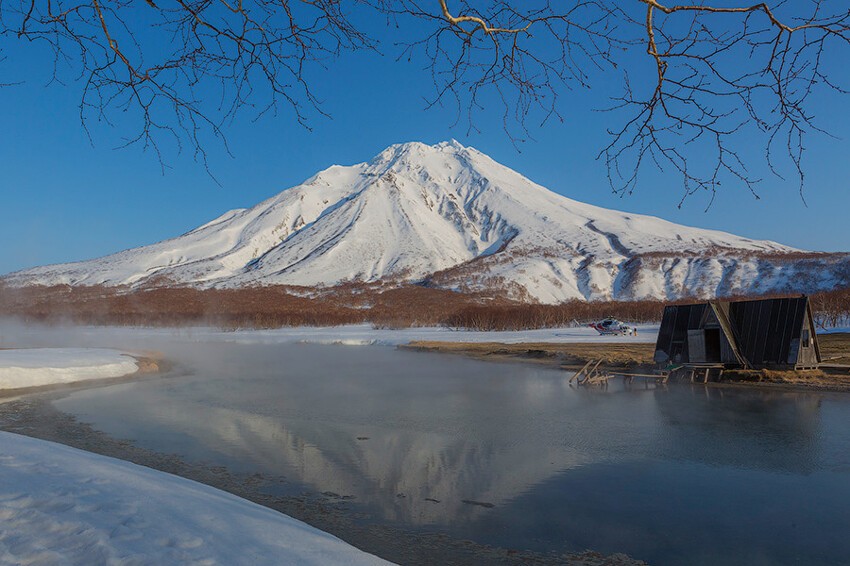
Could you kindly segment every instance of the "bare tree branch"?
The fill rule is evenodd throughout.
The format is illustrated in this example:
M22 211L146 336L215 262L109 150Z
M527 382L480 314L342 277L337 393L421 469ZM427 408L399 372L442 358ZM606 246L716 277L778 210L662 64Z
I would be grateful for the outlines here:
M844 0L777 0L752 4L710 1L700 4L669 4L659 0L189 0L133 2L129 0L0 0L0 50L21 49L33 42L47 45L55 54L51 79L60 85L69 69L82 83L80 116L85 129L93 121L109 124L115 112L127 113L138 121L124 144L138 144L163 158L170 148L187 146L206 165L205 141L211 135L225 143L224 126L240 112L250 111L257 117L286 110L297 124L308 129L313 118L324 113L308 77L347 50L377 49L382 33L361 31L354 22L382 18L399 26L408 39L397 44L399 59L426 61L435 88L426 105L452 104L474 131L483 107L501 104L503 126L515 142L530 136L527 120L563 120L572 106L562 101L571 89L591 89L621 73L622 90L606 108L616 126L599 155L606 165L612 190L624 195L634 192L646 168L672 172L683 181L683 197L705 191L712 201L722 183L743 186L754 195L763 170L780 176L789 164L803 195L805 145L808 134L824 132L816 122L812 99L828 91L842 96L849 92L829 67L850 51L850 8Z
M163 8L151 0L141 3L123 0L0 0L0 38L47 44L55 53L54 81L66 66L78 73L83 85L79 114L85 128L90 120L109 122L109 115L116 111L130 113L138 119L136 131L126 138L126 145L141 144L163 158L159 145L170 140L180 148L187 142L197 158L206 164L204 137L210 133L225 143L223 125L241 110L250 109L258 115L279 110L284 103L299 124L307 128L309 111L322 111L306 77L307 68L336 58L343 49L372 49L376 43L354 27L338 0L283 1L277 0L178 0Z
M761 167L780 177L781 157L789 161L803 196L805 138L810 132L823 132L808 101L813 92L826 90L846 95L847 87L833 81L824 65L824 53L850 48L850 7L834 0L782 0L737 6L704 4L667 6L658 0L549 2L545 1L482 3L438 0L439 11L409 0L399 10L426 22L436 19L430 34L406 47L424 52L430 62L436 93L432 105L448 99L464 104L472 126L485 90L493 90L520 126L535 109L547 117L563 118L558 98L566 88L590 85L615 69L623 69L623 91L607 109L615 114L620 126L609 131L610 141L601 152L613 191L628 195L637 188L641 172L648 168L674 171L683 182L683 199L697 192L709 192L711 203L723 181L744 186L755 196ZM653 62L655 79L649 80L628 55L640 46ZM753 155L752 145L762 145L762 160Z

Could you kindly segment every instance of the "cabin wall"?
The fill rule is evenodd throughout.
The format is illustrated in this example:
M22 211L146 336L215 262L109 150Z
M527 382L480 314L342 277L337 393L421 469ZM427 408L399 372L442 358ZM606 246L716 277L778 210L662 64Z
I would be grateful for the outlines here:
M815 345L816 336L811 330L807 323L802 330L799 340L800 347L796 363L797 366L810 367L816 366L819 362Z
M688 363L690 359L690 352L688 338L689 330L699 329L707 304L693 304L691 305L672 305L665 307L657 341L655 361L659 363Z

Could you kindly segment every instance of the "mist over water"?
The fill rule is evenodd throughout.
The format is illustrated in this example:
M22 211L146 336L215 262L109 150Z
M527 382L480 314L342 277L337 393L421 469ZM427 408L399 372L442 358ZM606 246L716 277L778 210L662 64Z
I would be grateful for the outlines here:
M279 478L269 489L281 494L320 493L369 521L407 529L445 532L451 536L506 548L567 552L591 548L605 553L622 552L654 564L850 564L850 395L673 386L662 389L616 383L607 390L570 388L566 372L523 365L481 362L458 357L402 351L386 346L349 347L312 344L234 342L219 334L213 342L203 330L157 330L17 327L0 324L0 346L91 346L160 351L177 366L170 376L77 390L54 402L55 406L113 437L204 465L223 466L235 473Z

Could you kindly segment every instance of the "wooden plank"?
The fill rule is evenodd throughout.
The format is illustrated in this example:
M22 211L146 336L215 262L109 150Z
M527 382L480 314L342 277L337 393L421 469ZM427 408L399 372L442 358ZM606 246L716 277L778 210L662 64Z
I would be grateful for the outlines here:
M602 362L603 361L601 358L600 360L596 362L592 369L587 372L585 382L594 372L598 373L597 369Z
M588 384L592 385L603 384L607 384L607 382L615 376L610 374L601 374L591 377L581 383L583 384Z
M630 377L639 377L657 379L663 379L665 376L661 374L652 374L630 373L626 373L616 372L615 376Z
M569 383L573 383L573 380L577 380L593 361L592 359L591 359L581 369L570 378Z
M599 375L599 373L597 370L598 366L601 364L602 360L601 358L589 371L585 373L585 378L577 383L582 384L588 383L589 380Z
M687 333L688 347L688 362L695 363L706 362L706 351L704 335L704 330L700 328L696 329L688 329Z
M749 365L748 361L741 351L739 337L734 326L731 321L728 309L728 303L723 303L712 300L709 304L713 310L723 333L729 346L737 360L746 369Z

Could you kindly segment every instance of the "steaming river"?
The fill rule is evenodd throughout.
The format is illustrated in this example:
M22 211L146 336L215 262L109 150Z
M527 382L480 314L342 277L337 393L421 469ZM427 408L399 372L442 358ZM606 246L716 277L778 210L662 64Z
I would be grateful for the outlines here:
M850 564L850 395L673 386L660 388L614 383L608 390L570 388L567 373L517 364L481 362L458 357L402 351L380 346L361 347L297 344L186 343L158 345L179 364L178 375L73 391L53 401L53 406L111 437L200 466L220 467L241 477L262 477L253 490L283 497L310 494L361 523L390 526L407 531L444 533L451 538L504 548L549 553L577 552L588 548L605 553L621 552L654 564Z

